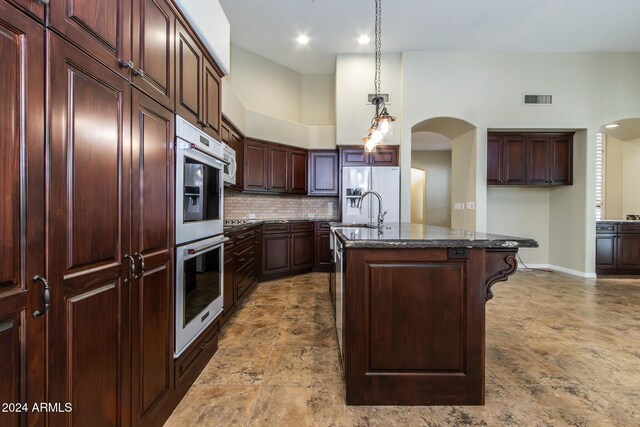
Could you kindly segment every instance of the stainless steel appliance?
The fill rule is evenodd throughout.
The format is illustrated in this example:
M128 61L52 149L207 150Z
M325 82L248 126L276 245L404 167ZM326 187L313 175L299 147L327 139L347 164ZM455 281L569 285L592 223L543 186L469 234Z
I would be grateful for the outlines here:
M223 195L224 145L204 133L179 116L176 116L176 198L175 206L176 230L176 245L223 233Z
M175 320L175 351L174 356L178 357L199 335L206 327L220 315L223 309L223 292L224 242L229 239L221 235L178 247L176 251L176 262L175 299L176 303Z
M228 146L229 145L224 144L224 158L225 162L223 174L224 174L224 182L232 184L236 184L237 163L236 158L236 154L235 150Z
M344 361L343 343L343 308L344 286L344 249L340 240L336 238L334 232L332 238L333 236L334 257L336 273L336 287L335 285L336 300L335 304L336 313L335 320L341 358L342 357Z

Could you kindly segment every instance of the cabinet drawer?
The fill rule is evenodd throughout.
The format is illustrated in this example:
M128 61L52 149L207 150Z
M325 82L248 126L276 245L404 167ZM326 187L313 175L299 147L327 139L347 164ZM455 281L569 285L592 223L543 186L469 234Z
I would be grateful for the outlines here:
M626 224L622 223L624 224L618 224L618 232L621 233L640 233L640 224Z
M601 224L597 224L596 227L596 233L601 234L615 234L617 230L617 225L615 224L608 223L605 223Z
M312 222L305 222L301 223L293 223L289 226L291 226L290 230L293 232L313 231L314 229L314 223Z
M263 227L263 233L266 234L270 234L288 232L289 230L289 224L285 223L278 223L274 224L264 224Z
M175 362L175 379L179 387L183 382L187 382L187 387L194 381L216 351L218 346L218 339L219 325L216 319L205 331Z
M319 232L325 232L329 233L330 231L330 226L329 222L323 221L316 223L316 231Z
M239 300L253 284L257 277L256 272L254 268L246 272L236 285L236 292L238 296Z
M239 246L244 244L247 242L252 240L255 236L255 229L253 228L249 230L244 230L236 235L234 239L236 246Z

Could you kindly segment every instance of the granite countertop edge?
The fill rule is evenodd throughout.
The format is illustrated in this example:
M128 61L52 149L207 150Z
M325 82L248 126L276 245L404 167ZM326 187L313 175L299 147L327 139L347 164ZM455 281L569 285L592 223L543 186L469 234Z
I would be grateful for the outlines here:
M295 223L306 222L334 222L337 220L334 218L325 219L323 218L311 218L307 219L292 219L278 220L274 219L268 220L256 220L253 222L243 224L229 225L224 226L224 234L234 232L248 228L265 224Z

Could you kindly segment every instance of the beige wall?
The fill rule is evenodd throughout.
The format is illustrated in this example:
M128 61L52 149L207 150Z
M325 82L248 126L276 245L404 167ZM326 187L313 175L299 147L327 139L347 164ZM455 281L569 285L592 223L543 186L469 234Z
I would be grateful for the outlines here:
M540 248L521 249L519 252L525 264L540 265L549 264L549 258L550 238L549 234L550 210L550 190L546 188L536 188L501 186L490 186L487 191L487 231L492 233L533 238L539 242Z
M248 136L305 148L335 148L335 75L315 74L303 75L258 55L232 44L231 54L232 72L223 79L222 106L225 115Z
M626 214L640 215L640 139L636 139L631 141L625 141L624 146L623 169L624 173L623 178L623 218L626 219Z
M426 224L448 227L451 227L451 211L452 203L451 199L452 151L445 151L436 150L432 151L412 151L412 167L425 170L426 174L426 208L425 212L426 220ZM412 209L416 198L412 196Z
M616 220L623 219L623 141L611 136L606 136L605 171L605 178L604 183L605 187L604 214L604 219L611 219Z
M375 113L375 107L367 103L367 95L374 92L373 82L374 76L374 55L355 54L357 55L338 55L336 66L336 141L338 145L355 145L362 144L361 138L365 137L371 120ZM402 56L398 54L383 54L381 65L381 92L390 94L390 102L387 106L390 114L401 116L402 98L401 84ZM400 142L400 132L385 137L385 144L397 146ZM408 166L406 168L407 173L401 174L406 182L405 188L409 199L410 174ZM410 205L401 208L405 213L407 222L409 219Z
M466 210L466 202L476 202L476 130L474 129L452 140L452 158L451 163L452 167L451 190L451 204L464 203L465 209L458 210L454 209L451 212L451 227L454 228L470 230L476 230L476 210Z
M412 202L411 207L411 223L422 224L426 224L425 220L426 204L426 189L425 178L426 174L424 169L412 167L411 172L411 198Z

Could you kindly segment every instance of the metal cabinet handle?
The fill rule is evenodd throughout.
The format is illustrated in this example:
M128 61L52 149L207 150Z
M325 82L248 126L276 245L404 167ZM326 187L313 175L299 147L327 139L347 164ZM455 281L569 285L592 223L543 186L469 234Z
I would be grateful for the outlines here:
M37 4L40 4L45 6L49 4L49 0L35 0L33 1Z
M207 341L200 346L201 351L202 350L206 349L209 345L211 341L209 341L211 340Z
M129 260L130 264L129 269L129 276L123 280L126 283L136 279L137 278L136 273L136 264L134 259L131 255L127 254L123 256L125 257L124 258Z
M141 69L137 69L133 71L133 73L134 75L140 77L144 77L145 74L143 70Z
M145 259L143 255L137 252L133 255L135 256L139 258L140 258L140 270L139 274L133 279L137 279L143 276L145 271Z
M48 281L44 278L38 275L33 277L33 281L37 282L38 281L44 285L43 296L44 310L38 310L33 312L33 318L37 318L45 314L49 309L51 298L51 294Z
M240 258L239 257L238 262L243 262L247 259L243 257L244 258Z
M123 61L121 64L122 67L126 69L134 69L134 65L133 61L129 60L130 61ZM49 0L44 0L47 1Z

